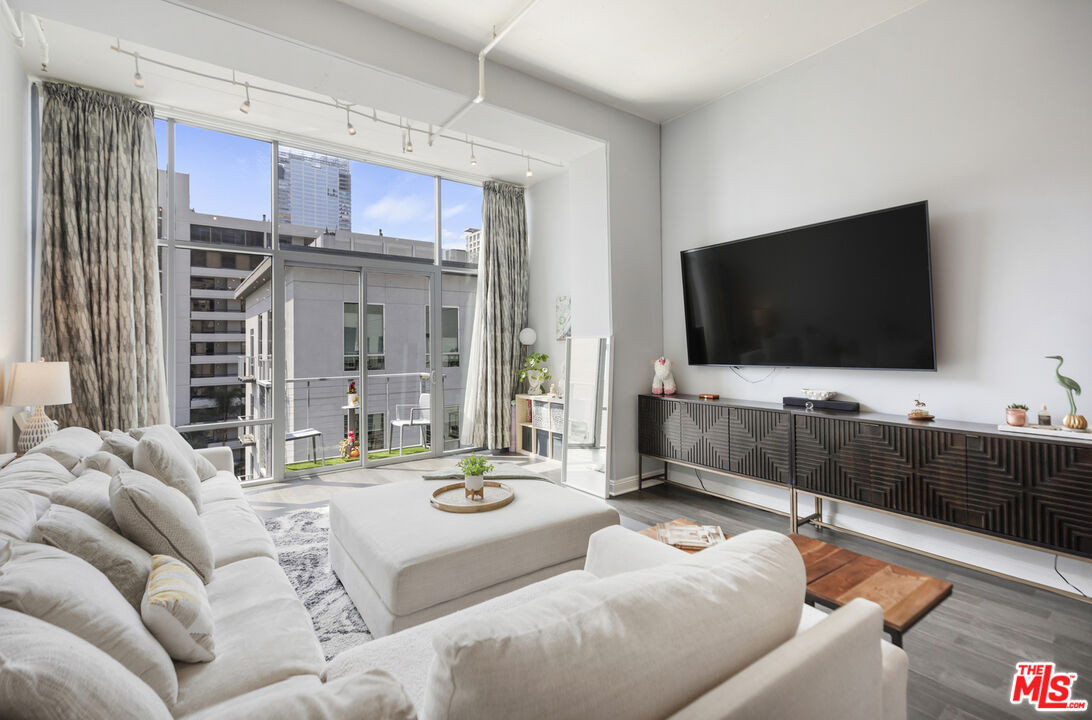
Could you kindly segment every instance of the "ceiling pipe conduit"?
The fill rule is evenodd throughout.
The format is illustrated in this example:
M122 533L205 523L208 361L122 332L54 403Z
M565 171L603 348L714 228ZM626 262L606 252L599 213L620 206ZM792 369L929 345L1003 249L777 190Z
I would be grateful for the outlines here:
M538 0L531 0L510 21L503 26L499 32L494 29L493 38L478 54L478 94L462 106L437 128L434 132L430 131L427 144L432 145L436 137L441 135L466 114L474 105L482 103L485 99L485 73L486 57L527 13L537 4Z
M16 46L20 48L24 47L25 43L25 37L21 28L11 8L6 0L0 0L0 15L3 19L3 23L6 29L11 36Z

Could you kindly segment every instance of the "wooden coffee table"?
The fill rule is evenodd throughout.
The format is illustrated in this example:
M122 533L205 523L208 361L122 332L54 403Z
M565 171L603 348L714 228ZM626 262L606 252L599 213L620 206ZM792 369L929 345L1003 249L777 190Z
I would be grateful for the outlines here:
M811 604L819 603L835 609L858 597L878 603L883 610L885 631L890 635L892 643L901 647L903 634L952 593L951 583L905 568L841 548L823 541L797 534L789 534L804 560L806 575L806 601ZM640 532L645 535L658 540L656 528L652 526ZM693 525L690 521L681 518L671 521L671 524Z

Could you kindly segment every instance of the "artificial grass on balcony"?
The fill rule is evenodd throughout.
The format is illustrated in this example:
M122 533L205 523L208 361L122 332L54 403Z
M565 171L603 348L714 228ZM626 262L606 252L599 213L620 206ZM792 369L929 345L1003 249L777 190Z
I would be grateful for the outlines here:
M322 461L305 461L287 464L285 468L287 472L323 468ZM399 457L399 449L374 451L368 453L368 459L385 459L393 457ZM325 467L335 466L352 462L358 462L359 458L345 458L326 458ZM428 451L428 447L420 446L404 447L403 457Z

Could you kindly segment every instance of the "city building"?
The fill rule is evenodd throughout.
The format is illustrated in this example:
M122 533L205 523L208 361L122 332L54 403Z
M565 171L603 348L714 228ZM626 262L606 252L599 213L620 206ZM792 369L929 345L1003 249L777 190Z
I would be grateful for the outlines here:
M350 162L345 159L281 146L278 150L277 184L278 215L281 222L330 229L351 230L351 183Z

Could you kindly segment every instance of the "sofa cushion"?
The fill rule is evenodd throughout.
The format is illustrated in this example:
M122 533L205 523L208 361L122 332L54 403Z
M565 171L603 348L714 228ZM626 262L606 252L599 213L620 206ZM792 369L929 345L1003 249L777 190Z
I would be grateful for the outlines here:
M167 424L162 424L132 429L128 433L139 441L151 433L172 444L177 450L188 458L201 481L207 480L215 475L217 471L213 463L196 451L175 428Z
M219 720L225 718L260 718L264 720L346 720L353 718L372 720L416 720L417 715L412 704L397 681L387 673L379 670L373 670L324 684L312 676L297 677L246 694L186 717L185 720Z
M46 440L28 451L27 454L43 454L53 458L68 470L72 470L82 458L99 450L102 445L102 440L96 432L85 428L77 427L67 427L59 430Z
M72 473L78 477L82 476L89 470L93 470L103 472L111 477L119 472L130 469L129 465L116 455L104 450L100 450L85 457L73 468Z
M495 512L468 514L444 513L427 502L436 483L404 482L361 489L336 495L330 502L331 537L338 540L393 615L405 615L549 567L585 556L590 534L604 527L618 523L618 513L603 501L539 480L506 481L515 489L515 501Z
M213 566L213 554L204 528L192 503L179 491L135 469L118 474L111 480L109 488L111 508L121 530L125 536L150 553L169 555L187 563L207 584L212 578Z
M471 619L436 636L423 716L429 720L490 717L549 717L553 719L607 717L653 720L672 714L790 638L798 626L804 597L805 571L799 552L786 536L768 531L751 531L677 563L623 573L541 597L513 609ZM649 681L670 676L670 683Z
M141 548L116 532L83 512L64 505L54 504L37 523L30 537L32 541L50 545L82 559L103 573L118 591L135 609L139 610L152 563L151 555Z
M385 669L394 675L417 707L423 706L430 665L434 656L433 639L440 633L457 627L471 618L491 615L520 605L554 591L594 582L597 578L588 572L576 570L554 576L445 616L360 645L340 653L329 662L323 675L327 682L361 673L371 669Z
M52 492L74 480L75 476L57 460L43 453L33 453L16 459L0 470L0 489L20 489L49 498Z
M114 530L120 530L110 506L109 487L112 476L97 470L88 470L73 481L53 491L49 497L52 503L67 506L81 511Z
M170 720L171 716L163 702L151 688L113 658L91 644L67 631L28 615L0 608L0 716L8 720Z
M174 660L185 662L209 662L215 657L214 628L211 609L205 588L199 577L185 563L165 555L155 555L152 559L152 569L148 577L147 587L140 604L141 616L145 624Z
M138 441L126 432L115 429L100 431L99 435L102 439L102 444L100 450L107 452L116 456L128 466L133 467L133 457Z
M0 489L0 540L9 539L24 541L28 540L38 519L43 515L50 505L49 500L41 496L24 490L12 489Z
M269 534L262 522L250 507L245 499L240 498L236 500L223 500L209 505L200 517L212 548L215 568L244 559L254 557L277 558L276 550Z
M271 558L251 558L217 569L214 579L206 587L212 611L216 635L216 658L208 663L176 665L179 687L178 701L172 709L176 716L182 716L297 675L318 675L323 668L324 658L310 618L279 565Z
M244 495L239 480L229 472L219 470L214 477L201 483L200 490L202 503L202 507L225 500L244 500Z
M99 571L81 559L47 545L9 541L5 549L0 549L0 606L36 617L79 636L115 659L150 686L165 703L172 704L177 696L177 681L172 663L166 652L144 626L138 614Z
M193 504L197 511L201 512L200 480L190 458L193 453L190 448L179 448L171 437L157 428L152 428L142 436L134 452L133 468L139 471L156 478L165 484L182 492Z

